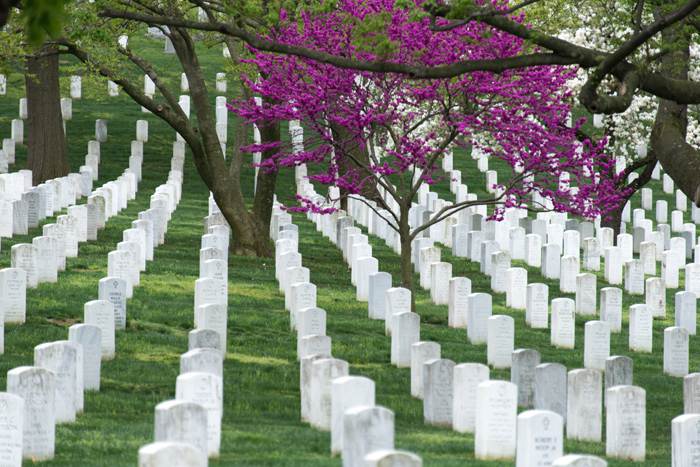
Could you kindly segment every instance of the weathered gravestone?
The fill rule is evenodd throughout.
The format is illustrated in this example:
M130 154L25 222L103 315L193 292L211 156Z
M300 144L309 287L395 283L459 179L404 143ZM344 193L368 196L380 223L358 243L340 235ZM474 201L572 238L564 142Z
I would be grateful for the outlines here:
M477 405L477 388L480 383L489 380L489 369L486 365L475 363L465 363L454 366L453 387L453 413L452 417L453 429L461 433L474 433L475 429Z
M611 356L606 360L605 373L605 391L610 388L619 385L633 385L633 361L630 357L624 356Z
M82 412L83 406L83 351L81 345L71 341L56 341L38 345L34 349L34 363L37 367L46 369L55 373L55 417L57 423L69 423L75 421L76 413Z
M180 374L194 372L209 373L223 378L223 356L219 350L208 348L201 348L191 350L180 355Z
M475 457L480 460L507 460L515 458L516 446L517 389L514 384L504 381L491 380L480 383L477 389L477 403L475 429Z
M343 418L342 467L365 467L364 459L367 454L380 449L394 449L394 413L385 407L377 406L356 406L346 411Z
M0 392L0 407L2 410L2 424L0 424L0 465L8 467L22 467L23 434L24 428L24 400L17 395L7 392Z
M488 318L487 358L488 364L496 369L501 369L510 368L512 363L512 357L514 346L514 319L506 315L497 315Z
M223 403L222 399L223 389L223 383L220 377L210 373L194 372L188 372L178 376L176 380L176 399L197 403L205 408L207 416L207 424L208 452L218 454L220 446L221 430L221 424L223 409Z
M15 268L5 268L0 271L0 308L4 317L4 323L24 323L26 318L26 273L23 269Z
M664 330L664 342L663 369L664 373L670 376L679 377L683 377L688 374L689 358L689 335L686 329L678 327L669 327Z
M683 382L684 413L687 414L700 414L700 373L692 373L685 376Z
M368 312L369 318L382 320L386 319L386 304L385 295L387 290L391 289L392 285L392 278L391 274L384 272L377 272L369 276L369 285Z
M374 381L368 378L359 376L342 376L331 381L331 454L336 455L341 453L343 448L343 434L344 426L343 421L344 415L347 410L357 406L375 406L375 385Z
M674 418L671 423L672 443L672 467L692 467L697 465L700 454L700 414L684 414Z
M107 301L113 305L114 313L114 323L115 329L126 329L126 313L127 295L126 297L127 284L125 280L117 277L106 277L101 279L98 284L98 300Z
M423 395L424 399L423 410L424 422L429 425L437 426L452 427L453 405L453 373L455 364L452 360L444 359L435 359L427 361L423 365Z
M645 458L646 440L646 391L639 386L616 386L606 390L606 456L613 458L643 462Z
M492 315L492 298L490 294L482 293L473 293L468 296L467 327L467 335L471 344L483 344L487 342L488 334L488 320Z
M574 300L567 298L554 298L551 303L552 310L550 340L551 344L558 348L573 349L575 344L575 305Z
M528 410L517 416L517 448L516 467L541 466L549 465L563 455L563 419L559 414L544 410Z
M411 395L423 400L423 386L424 388L423 377L424 363L434 359L441 359L441 348L439 343L427 342L416 342L411 345Z
M621 331L622 321L622 290L618 288L610 287L601 289L601 311L600 316L602 321L608 322L612 333L618 333Z
M217 456L218 452L209 452L207 430L208 426L207 411L204 406L194 402L179 400L170 400L159 403L155 408L154 435L154 442L178 442L190 444L210 456Z
M7 372L7 392L20 397L24 400L22 444L22 457L31 461L48 460L54 458L55 442L56 407L55 403L56 391L56 377L54 373L44 368L25 366L21 366Z
M535 369L540 364L541 358L540 353L533 349L517 349L512 354L511 381L518 387L518 407L532 408L534 400L535 378Z
M566 423L567 439L597 442L601 442L602 419L602 375L599 370L587 369L579 369L568 372L567 389L567 410Z
M630 322L629 327L629 347L631 351L652 353L653 319L651 312L645 304L631 305L629 317Z
M218 332L212 329L194 329L188 333L188 350L192 350L198 348L208 348L215 349L222 353L221 337Z
M411 361L411 346L420 340L420 316L412 312L403 312L394 316L394 328L391 337L391 363L400 368L410 367Z
M93 300L84 304L84 322L99 327L101 331L101 356L102 360L110 360L114 358L116 353L115 324L115 311L112 302L105 300Z
M309 400L310 402L308 415L311 425L323 431L331 431L331 384L334 379L343 376L348 376L349 366L347 362L343 360L332 358L323 358L315 361L311 364Z
M226 354L228 348L227 345L227 306L216 304L205 304L200 306L199 306L196 314L199 318L199 324L197 325L197 329L211 329L217 332L221 340L221 348L223 353Z
M557 363L545 363L538 365L535 369L534 396L534 408L538 410L545 410L554 412L558 414L565 420L567 409L567 370L565 366Z
M102 347L101 346L102 332L100 327L92 324L75 324L69 327L69 341L73 342L82 346L83 352L83 384L85 390L99 391L100 387L100 378Z
M584 350L584 367L604 371L607 358L609 357L610 351L610 327L608 323L603 321L588 321L585 325Z

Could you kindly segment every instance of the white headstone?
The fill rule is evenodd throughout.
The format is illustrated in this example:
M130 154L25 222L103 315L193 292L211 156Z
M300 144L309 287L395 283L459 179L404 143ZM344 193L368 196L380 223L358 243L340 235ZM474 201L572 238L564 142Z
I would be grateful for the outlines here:
M400 368L405 368L410 367L411 361L411 346L420 340L420 315L410 312L403 312L394 316L394 325L391 338L391 363Z
M56 392L56 377L54 373L44 368L25 366L21 366L7 372L7 392L15 395L23 399L24 405L22 420L22 457L31 461L48 460L54 458L55 440L56 408L55 402Z
M630 305L629 318L629 346L630 350L638 352L652 352L653 322L653 317L648 307L643 304Z
M343 420L342 463L343 467L365 467L364 457L375 450L394 448L394 413L384 406L354 406L345 412Z
M181 400L170 400L159 403L155 408L155 420L154 441L159 442L180 442L192 445L202 452L214 456L219 453L208 451L208 443L207 428L208 424L207 411L203 406L198 403Z
M517 448L516 467L544 466L549 465L563 455L563 419L559 414L544 410L528 410L517 416Z
M222 397L223 391L222 384L222 379L218 376L211 373L195 372L188 372L178 376L176 380L176 399L186 401L197 403L204 407L207 413L207 432L208 442L207 444L209 453L218 453L220 448L221 428L221 423L223 411L223 404Z
M616 386L606 390L606 457L642 462L645 460L646 440L646 391L639 386Z
M424 420L426 424L436 426L452 427L453 405L453 373L455 365L452 360L444 359L436 359L427 361L423 365L423 393L424 399L423 410Z
M344 415L347 410L357 406L375 406L375 382L368 378L359 376L342 376L331 381L331 454L341 454L343 447L343 431L344 426L343 421Z
M475 457L480 460L508 460L515 458L516 446L517 389L514 384L504 381L492 380L480 383L477 388L475 436Z
M501 369L510 368L512 363L512 355L514 348L514 321L512 317L505 315L496 315L488 318L487 360L489 365L496 369Z
M453 429L461 433L474 433L475 428L477 405L477 388L480 383L489 380L489 369L486 365L475 363L464 363L455 366L453 380L454 387L453 392L453 413L452 417Z
M83 388L83 351L81 345L68 341L56 341L38 345L34 349L34 365L52 371L55 375L55 414L57 423L75 422L76 412L82 411Z
M69 341L82 345L83 353L83 385L85 390L99 391L100 387L101 351L101 337L102 333L100 327L90 324L74 324L69 329Z
M26 273L23 269L15 268L5 268L0 271L0 309L4 318L4 323L24 323L26 315Z
M574 300L567 298L557 298L552 300L551 305L552 320L551 325L550 341L552 345L558 348L573 349L575 344L575 305Z
M664 330L664 342L663 369L664 373L670 376L679 377L683 377L688 374L689 360L689 335L686 329L678 327L669 327Z
M610 327L608 323L603 321L588 321L585 325L584 352L584 368L597 369L601 371L605 371L605 365L610 353Z
M584 441L601 442L602 420L602 374L599 370L589 369L578 369L568 372L567 391L567 414L566 419L567 439Z
M428 361L441 358L441 349L438 343L425 341L412 344L411 349L411 396L421 399L423 398L424 379L423 375L424 365Z

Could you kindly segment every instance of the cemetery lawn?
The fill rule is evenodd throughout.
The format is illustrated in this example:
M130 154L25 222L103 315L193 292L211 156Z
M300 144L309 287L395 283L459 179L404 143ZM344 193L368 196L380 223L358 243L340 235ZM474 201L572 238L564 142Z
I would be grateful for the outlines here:
M193 326L194 281L198 278L198 255L203 218L207 213L207 190L189 158L186 163L182 201L172 217L164 245L159 247L128 304L128 329L117 333L117 358L102 365L101 391L85 393L85 411L74 424L57 426L55 459L42 465L71 466L135 466L138 447L153 440L153 409L158 403L174 397L180 354L187 350L187 333ZM274 276L274 260L231 256L229 260L229 349L224 365L224 413L220 459L210 465L261 466L265 465L310 466L340 465L340 460L329 456L330 436L299 422L299 381L295 334L290 332L288 316ZM109 141L101 145L100 179L95 186L117 177L127 165L137 118L149 120L149 140L144 146L143 177L136 200L109 222L96 241L81 244L78 258L69 258L57 284L43 284L27 293L27 322L22 326L8 325L5 330L5 354L0 357L0 387L4 388L7 370L33 362L33 348L40 343L67 338L67 327L82 320L84 303L97 298L98 280L107 275L107 256L140 211L146 208L154 188L166 180L175 132L152 115L145 114L127 97L106 98L106 83L84 82L83 100L73 100L73 120L66 124L72 170L81 165L97 118L108 119ZM368 376L376 382L377 402L396 413L396 446L422 455L425 466L513 465L505 462L480 462L473 459L473 436L423 425L422 402L410 397L410 369L398 369L389 364L390 339L384 335L384 322L367 319L367 305L356 301L348 270L338 249L317 232L313 224L300 215L293 216L299 228L299 250L318 290L318 305L327 311L327 333L333 340L333 356L349 361L351 374ZM647 465L670 466L670 420L683 412L682 379L663 376L663 328L673 325L673 291L667 291L667 319L654 322L654 354L633 354L627 350L629 305L644 302L642 296L634 300L624 293L623 332L611 336L611 355L628 355L634 358L634 382L647 392ZM441 343L443 357L459 362L486 362L486 347L469 345L464 330L447 328L447 306L433 306L426 291L417 291L417 311L421 317L421 339ZM583 367L583 318L577 318L575 350L557 350L549 345L549 330L531 330L524 325L524 313L505 308L505 295L493 293L494 314L508 314L515 318L515 348L535 348L542 354L542 362L559 362L570 370ZM8 95L0 98L0 135L10 135L10 119L16 118L23 77L17 74L9 76ZM453 275L471 278L473 292L490 292L490 280L479 272L478 264L451 257L449 249L442 247L442 260L453 263ZM153 62L168 66L170 80L180 80L175 57L162 54L162 42L149 42L139 35L131 38L132 46ZM461 169L469 191L484 195L485 180L472 159L461 153L455 156L455 169ZM380 239L369 237L380 269L399 278L399 258ZM224 68L219 46L201 54L213 90L214 74ZM38 228L25 235L2 240L0 267L10 267L10 245L30 241L42 231ZM605 443L566 442L564 451L604 455ZM286 171L278 177L278 198L290 203L294 190L293 173ZM550 299L571 294L558 294L558 282L543 279L538 271L528 268L528 282L544 282L550 286ZM697 371L700 361L698 339L690 340L690 371ZM432 188L444 199L453 199L446 181ZM660 182L652 181L655 199L673 199L661 191ZM23 168L25 148L18 145L18 163L10 169ZM252 169L244 179L246 193L252 193ZM491 378L509 379L509 371L491 371ZM634 463L610 460L610 466L626 466ZM598 273L598 289L608 285ZM64 87L67 96L67 70Z

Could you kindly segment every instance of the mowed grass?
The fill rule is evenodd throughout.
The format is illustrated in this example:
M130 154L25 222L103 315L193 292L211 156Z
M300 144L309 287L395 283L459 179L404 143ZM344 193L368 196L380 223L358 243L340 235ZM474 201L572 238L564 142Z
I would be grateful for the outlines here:
M180 354L187 350L187 332L192 328L194 282L198 276L198 251L208 193L189 158L186 165L182 200L169 225L165 244L159 247L128 307L128 328L117 333L117 358L103 364L101 392L86 394L85 411L74 424L58 426L55 459L43 465L84 466L134 466L138 448L153 439L153 409L157 403L174 397ZM288 314L274 278L274 260L231 256L229 260L229 347L224 369L225 402L221 455L212 465L261 466L265 465L310 466L340 465L339 459L329 457L330 436L299 422L299 381L295 334L289 330ZM107 255L121 239L121 234L147 205L155 187L166 180L174 132L154 116L144 114L126 97L106 98L106 84L85 89L83 100L73 100L74 117L67 127L72 170L82 164L88 141L94 138L94 119L108 118L110 138L103 146L99 185L118 176L128 166L129 143L135 136L135 120L146 117L150 123L149 141L144 148L144 177L137 197L126 210L110 220L96 242L81 244L79 257L70 259L57 284L44 284L28 293L27 324L5 328L5 353L0 359L0 380L13 367L33 364L33 347L43 342L67 338L67 327L82 320L84 302L97 298L97 281L107 273ZM318 304L328 312L327 334L333 338L333 355L349 361L351 374L368 376L376 382L377 403L388 407L396 413L396 446L422 455L426 466L513 465L506 462L476 462L472 436L423 425L422 403L410 397L410 371L389 365L390 339L384 335L384 322L367 319L367 304L356 302L347 267L338 249L320 235L304 216L294 215L300 230L300 251L318 289ZM670 465L670 420L682 412L682 380L662 375L662 330L673 323L673 291L669 291L667 319L654 322L654 354L633 354L627 351L627 306L645 299L625 296L624 332L612 336L611 353L634 357L635 383L647 390L647 465ZM469 345L464 330L447 328L447 306L433 306L426 291L417 291L417 310L421 317L421 338L442 344L442 356L458 362L486 362L486 347ZM549 345L549 330L531 330L524 325L524 313L506 308L504 294L493 294L494 314L509 314L516 319L516 348L535 348L542 353L542 362L559 362L571 369L583 367L583 318L577 319L576 350L557 350ZM130 45L157 64L172 82L180 77L174 57L162 54L162 43L133 36ZM490 292L490 279L479 273L478 264L452 257L444 247L442 257L453 264L453 274L471 278L474 292ZM9 120L16 117L22 76L12 75L8 95L0 98L0 135L9 136ZM471 191L484 196L484 176L463 152L454 159ZM381 269L399 278L399 258L377 238L370 238ZM200 54L212 89L215 73L224 69L219 46ZM34 228L29 235L2 240L0 267L8 267L10 246L41 234ZM292 174L288 170L279 176L278 197L289 202L294 191ZM604 443L566 443L565 451L604 454ZM550 299L560 296L557 282L543 280L538 271L529 269L529 281L550 284ZM698 342L691 339L691 371L698 368ZM452 199L445 181L433 187L445 199ZM252 193L252 169L244 177L245 192ZM509 371L491 371L492 378L509 379ZM16 169L21 168L26 154L20 146ZM661 193L659 182L654 182L655 197L671 198ZM611 461L609 465L633 465L629 462ZM505 167L498 167L500 177L506 177ZM606 286L599 274L598 287Z

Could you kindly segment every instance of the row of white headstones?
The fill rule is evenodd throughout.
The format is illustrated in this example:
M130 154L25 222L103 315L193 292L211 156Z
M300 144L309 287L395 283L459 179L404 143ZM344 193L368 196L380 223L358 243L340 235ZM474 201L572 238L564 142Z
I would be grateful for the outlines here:
M280 289L285 294L285 306L289 313L291 330L297 333L297 358L300 362L301 419L317 429L331 432L331 455L341 455L343 465L347 467L384 466L398 465L415 467L423 464L421 458L413 453L394 449L394 413L389 409L375 404L375 382L364 376L349 376L349 362L332 357L330 337L326 335L326 311L316 306L316 286L310 282L310 270L302 266L302 258L298 250L298 228L276 203L273 210L270 235L275 244L275 270Z
M685 373L679 374L681 375L687 373L687 340L687 332L684 332L685 330L677 328L669 328L665 334L666 340L670 342L665 346L665 355L668 355L665 362L671 362L664 366L666 368L668 366L672 367L666 371L669 373L673 373L674 369L683 366L682 362L685 361ZM601 330L604 337L607 330L608 344L607 348L609 349L609 329L603 329L607 327L607 323L597 322L592 322L587 324L586 328L587 334L587 343L590 335L591 340L591 344L585 347L593 349L596 342L601 336ZM452 284L450 280L451 274L451 268L449 268L448 274L438 275L440 280L433 279L432 284L442 284L444 287L444 292L441 294L435 294L431 289L431 294L436 303L440 300L435 300L436 296L444 297L448 297L447 285L449 282L451 286L450 289L452 289ZM356 265L361 268L364 266L365 273L361 274L361 276L368 276L367 272L371 273L376 271L376 260L374 260L374 264L362 264L365 263L371 263L373 259L371 256L371 246L370 249L369 257L365 257L361 259L358 257L360 263ZM506 343L507 345L510 340L510 344L505 346L505 352L502 352L503 358L509 368L510 364L510 360L513 346L512 342L512 323L507 323L505 328L511 328L511 332L510 333L511 339L505 339ZM604 355L600 354L592 355L588 358L584 358L588 362L589 360L596 361L602 363L603 369L605 364L606 358L609 352ZM303 185L302 183L302 187L306 188L307 192L302 194L313 197L315 194L312 189L308 191L309 185ZM436 269L436 265L433 261L433 263L429 263L428 273L431 269L436 272L440 270L439 265ZM421 282L424 287L430 288L429 281L424 281L423 278L424 274L421 271ZM362 296L366 295L366 291L367 287L364 287L364 291L360 292L361 288L362 287L358 286L358 299ZM499 327L496 325L495 320L490 320L495 322L493 323L489 322L489 329L492 325L495 331ZM517 282L527 284L526 271L525 272L525 279ZM572 311L569 313L573 319L573 307L574 306L567 306ZM367 218L367 216L373 214L370 212L364 212L364 218ZM499 335L502 333L497 333L493 332L495 338L502 337ZM452 318L452 303L450 303L450 318ZM363 204L357 203L356 206L362 206L362 208L366 209L366 206ZM487 352L489 353L489 360L495 360L495 358L491 358L491 352ZM325 227L319 223L319 230L321 230ZM611 450L609 446L608 452L617 450L613 447ZM611 357L613 362L620 357ZM576 252L578 258L579 250L577 245ZM370 314L372 308L371 299L370 297ZM685 343L685 352L683 352L683 348L682 343ZM624 457L629 454L621 453L621 457ZM595 285L593 288L593 294L595 298ZM693 298L692 303L695 304L694 296L687 298ZM525 292L524 288L523 286L523 290L518 290L519 292ZM572 305L573 305L573 301L569 299L564 299L570 301ZM506 322L509 318L512 322L512 319L508 317L502 317L506 318ZM572 318L571 322L572 330L573 328L573 320ZM388 282L390 287L391 279L390 281L390 275ZM354 268L353 269L353 279L355 275ZM439 249L438 252L438 257L437 259L439 263ZM366 241L365 243L365 251L367 248ZM447 264L447 266L452 266L447 263L441 263L443 264ZM621 307L621 299L618 302ZM595 314L595 304L594 307L593 314ZM515 359L517 352L513 354ZM556 255L557 260L559 259L559 255ZM381 282L386 283L386 280L382 280ZM641 450L642 452L641 456L643 456L643 448ZM378 277L373 276L373 280ZM544 300L546 307L546 297ZM359 254L362 256L362 253L366 253L366 251ZM469 279L461 278L467 281ZM410 304L410 295L408 301ZM674 366L673 362L677 360ZM495 362L491 361L489 362L493 364ZM325 223L326 226L331 224ZM368 288L372 288L371 284ZM494 344L498 344L497 340ZM614 451L611 455L615 455ZM501 343L504 340L501 338ZM381 303L381 296L379 300ZM496 318L502 318L500 317L493 317ZM524 293L520 294L524 296ZM690 314L689 312L684 314ZM601 358L595 358L597 357L603 357ZM629 389L632 391L635 389ZM639 393L637 398L639 399ZM598 432L601 430L598 428ZM509 327L508 324L511 324ZM597 392L600 393L600 390ZM649 319L649 323L651 322ZM492 347L496 347L495 345ZM591 354L594 352L590 352ZM641 397L643 398L643 394ZM693 233L694 235L694 228ZM664 291L665 293L665 286ZM635 388L638 389L642 388ZM643 273L642 276L643 279ZM490 312L490 306L489 309Z
M85 165L80 167L79 172L47 181L35 187L32 184L32 173L28 170L21 170L12 173L0 174L0 237L10 238L14 235L26 235L29 229L37 227L41 221L67 206L71 210L80 197L90 197L93 193L93 182L99 178L100 144L107 140L107 120L96 120L96 140L88 141L88 153L85 158ZM145 131L137 132L139 136L132 146L132 153L136 154L130 161L130 169L138 180L127 180L133 185L141 178L140 170L143 154L143 144L147 139L148 130L146 121ZM13 138L4 140L3 145L12 147L12 162L14 162L15 134ZM126 170L122 177L131 177ZM105 190L114 183L105 185Z
M76 198L72 195L67 197L67 202L63 201L66 192L77 193L68 189L73 186L57 184L61 189L57 193L51 189L45 192L40 196L31 198L33 206L44 213L43 218L53 215L56 210L69 203L67 214L57 216L55 223L45 224L42 228L42 235L34 237L30 243L15 244L11 251L11 267L0 271L0 311L3 328L0 334L0 344L3 340L4 323L24 323L26 313L26 288L34 288L44 282L52 283L58 281L58 272L65 270L67 257L77 257L79 243L96 240L98 230L103 229L107 220L126 207L127 202L135 197L141 172L142 150L142 143L140 143L141 155L117 180L108 182L93 192L88 193L87 204L75 205ZM145 220L135 221L132 229L126 232L124 236L125 242L139 237L138 229L146 231ZM89 145L99 156L99 143Z
M26 288L34 288L44 282L52 283L58 281L58 272L66 269L66 258L78 256L78 243L97 240L97 231L104 228L107 220L126 207L127 202L135 198L141 174L141 167L143 156L143 141L134 141L131 147L140 149L138 155L130 158L130 167L118 178L87 194L87 204L75 204L77 196L71 195L66 197L65 193L80 193L71 185L63 185L59 182L60 190L34 191L30 204L36 213L33 218L43 220L68 204L67 214L57 216L56 222L42 225L42 235L34 237L31 243L21 243L13 246L11 252L11 267L0 271L0 311L4 318L2 323L21 323L25 321L26 307ZM147 221L141 219L134 222L133 229L127 230L124 235L125 242L137 239L142 235L138 230L153 232L153 227L146 228L143 224ZM100 149L100 142L89 142L89 150L99 157ZM154 213L143 214L145 218L152 218ZM49 181L46 186L53 186ZM43 217L37 212L44 212ZM9 176L21 175L17 173Z
M424 399L424 416L426 423L438 426L453 426L453 417L460 432L477 432L475 446L477 459L512 458L516 450L515 428L517 409L517 385L508 382L488 381L488 367L478 364L464 364L455 366L454 362L440 358L439 344L429 342L420 342L420 319L417 314L407 311L393 315L394 320L389 320L388 330L392 337L391 362L400 367L411 366L412 380L411 391L414 396ZM522 465L534 465L538 462L552 462L562 457L563 441L563 417L551 411L527 411L519 417L518 461ZM410 310L410 290L396 288L387 290L385 294L388 303L393 301ZM512 430L512 446L503 444L503 422L510 422ZM579 462L589 457L577 455L559 459L556 465L569 465L568 462ZM453 374L462 384L460 391L453 391ZM325 232L330 239L338 239L338 231ZM546 446L539 442L543 434L547 436ZM352 255L348 247L345 251L347 257ZM363 267L361 262L352 269ZM363 273L357 272L356 281ZM497 408L500 412L496 414L491 413ZM319 230L325 231L319 222Z
M180 374L176 380L175 399L162 402L155 407L155 419L154 442L141 447L139 451L139 467L170 467L174 465L186 465L190 467L206 467L208 458L218 458L220 449L223 408L223 363L227 349L228 269L228 247L231 231L220 214L211 213L205 220L206 233L201 238L199 277L195 282L194 309L194 328L189 334L188 351L180 356Z
M8 371L7 393L0 393L12 421L4 438L3 452L7 453L7 465L21 466L23 459L43 460L53 458L55 449L55 424L60 423L72 423L84 408L84 390L99 390L101 361L113 359L116 353L115 330L126 328L126 304L133 286L138 285L139 273L145 269L145 260L153 260L152 249L163 243L167 223L181 196L183 150L173 156L172 169L169 174L167 183L159 186L151 197L150 209L140 212L133 228L123 231L125 241L118 244L119 257L124 262L116 265L111 251L108 256L108 276L99 281L98 299L84 304L84 323L69 327L68 340L43 343L34 348L34 366L23 366ZM114 197L117 201L107 212L106 218L117 214L126 207L126 195L119 197L116 192ZM29 271L22 268L15 268L19 276L27 276ZM129 191L124 184L122 192Z

